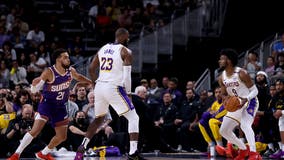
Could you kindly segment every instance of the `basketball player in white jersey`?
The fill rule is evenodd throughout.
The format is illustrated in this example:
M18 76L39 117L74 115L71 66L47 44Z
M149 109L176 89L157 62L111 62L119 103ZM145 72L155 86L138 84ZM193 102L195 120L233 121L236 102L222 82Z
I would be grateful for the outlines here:
M252 126L256 112L259 106L257 98L258 90L253 82L250 77L246 70L236 66L238 62L238 56L235 50L231 49L225 49L220 52L219 66L225 68L219 78L219 83L222 89L223 96L238 96L241 100L241 104L239 109L234 112L228 112L224 118L220 130L220 134L228 141L238 146L239 150L238 156L233 159L237 160L244 160L247 156L249 160L262 160L261 156L256 152L255 139L255 135ZM239 124L244 133L249 145L250 146L246 146L242 140L241 140L235 135L234 130Z
M128 121L128 129L130 141L130 148L129 152L128 159L132 160L144 160L144 158L140 156L137 150L138 139L139 133L139 118L131 101L130 95L131 91L131 74L132 54L130 50L126 47L125 47L129 39L129 34L127 30L123 28L119 28L115 33L115 42L104 45L98 52L90 65L89 72L92 80L96 82L94 91L95 97L95 119L90 125L83 140L82 145L78 147L76 155L75 160L83 160L83 153L87 146L90 140L96 132L97 128L103 123L104 117L108 112L109 106L110 104L119 116L123 115ZM95 74L97 69L99 69L99 75Z

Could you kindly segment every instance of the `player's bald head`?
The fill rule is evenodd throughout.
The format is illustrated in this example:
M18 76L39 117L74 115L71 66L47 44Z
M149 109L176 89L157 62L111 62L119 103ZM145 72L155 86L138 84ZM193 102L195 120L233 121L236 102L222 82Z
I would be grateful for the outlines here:
M116 38L121 37L123 35L127 35L128 34L128 30L124 28L120 28L116 30L115 34Z
M129 45L128 44L129 38L129 33L127 29L123 28L120 28L116 30L115 35L116 38L115 39L116 43L119 43L125 46Z

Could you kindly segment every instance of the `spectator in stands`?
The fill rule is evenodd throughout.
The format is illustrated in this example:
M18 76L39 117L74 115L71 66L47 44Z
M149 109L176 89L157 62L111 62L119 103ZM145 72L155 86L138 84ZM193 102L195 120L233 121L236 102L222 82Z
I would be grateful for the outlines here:
M25 85L29 85L29 83L27 79L26 80L27 76L27 72L25 68L18 65L17 59L16 61L15 59L12 63L12 67L10 71L10 79L12 82L10 86L10 87L14 88L14 86L18 84Z
M10 74L9 69L7 68L5 60L1 60L0 63L0 88L9 88L9 84Z
M9 89L2 89L4 88L0 89L0 115L6 113L12 113L13 111L13 105L11 96L12 96Z
M151 134L152 136L152 132L151 132L154 128L152 121L153 112L152 112L149 110L150 108L146 102L147 100L147 90L144 86L140 85L135 88L135 91L133 95L132 93L132 101L135 107L137 113L139 117L139 141L138 148L144 152L148 151L152 149L153 151L153 142L151 142L152 139Z
M18 116L21 112L24 104L29 104L30 102L30 95L28 91L23 89L17 94L16 100L13 105L13 111L17 113Z
M140 85L144 86L148 91L149 83L147 79L141 79L140 81Z
M89 122L86 116L85 112L81 111L77 111L73 120L69 123L68 127L67 142L71 145L73 149L76 149L81 143L86 133L87 129L89 125ZM90 147L93 147L92 144L90 143Z
M31 104L33 107L34 111L37 111L39 103L40 103L41 99L41 93L39 92L35 92L37 93L30 93L31 100Z
M279 78L281 78L284 74L284 52L280 52L279 54L278 52L277 59L277 63L275 65L275 72L273 76L271 77L271 81L274 82Z
M41 57L40 58L38 54L37 56L35 52L32 52L29 54L30 62L28 66L27 65L28 80L30 84L35 77L39 77L43 71L47 66L47 62Z
M28 32L27 37L26 35L27 44L30 49L32 49L36 50L38 48L39 44L42 44L40 43L45 42L45 34L43 30L41 29L39 24L35 24L34 28Z
M198 107L200 106L198 96L197 98L193 89L187 89L186 92L185 97L186 97L184 101L182 103L177 113L177 117L174 123L179 125L178 136L179 140L178 138L179 145L182 145L177 149L181 150L182 149L187 151L192 152L196 149L200 149L202 145L201 146L200 140L203 140L202 136L198 127L199 120L198 115L199 109Z
M266 105L264 109L265 110L261 110L257 111L256 116L260 117L259 126L259 130L262 135L264 144L265 143L268 144L267 150L263 153L264 158L265 157L269 157L272 154L276 152L276 145L280 140L279 129L278 125L278 121L273 115L273 111L274 109L272 105L271 107L271 103L275 96L277 92L276 88L275 83L274 83L270 85L269 90L269 96L268 94L269 101Z
M8 148L9 149L7 146L8 144L5 134L7 129L10 121L13 119L15 119L16 115L15 112L11 112L13 113L9 113L1 114L0 117L0 139L1 143L0 148L0 157L6 157L8 152Z
M12 153L17 149L17 147L20 143L20 141L27 132L30 131L34 122L35 114L35 112L30 104L25 104L24 106L23 104L23 109L20 115L19 115L14 119L10 121L5 135L9 143L8 144L9 152ZM35 158L34 153L37 152L42 149L45 145L40 138L41 137L36 137L32 142L24 151L22 154L23 157L31 158Z
M271 56L269 56L266 61L266 66L264 70L268 76L268 78L274 75L275 71L275 59Z
M208 144L209 147L214 147L216 143L216 145L223 146L223 141L222 137L219 132L219 128L222 122L223 117L227 112L222 105L221 87L216 87L214 91L215 100L211 106L207 111L203 113L201 118L199 122L199 127L204 139L205 139ZM214 139L212 141L212 135ZM211 152L210 155L212 155Z
M168 88L169 77L165 76L162 78L162 87L164 90Z
M66 107L67 114L70 121L72 121L75 116L75 114L79 109L78 105L74 102L75 101L70 100L70 96L69 94L69 98L65 105Z
M284 94L284 80L282 79L277 79L276 82L276 86L277 92L275 96L271 102L271 106L275 109L274 110L273 114L275 118L279 119L278 121L280 135L281 141L281 145L279 146L279 150L275 153L269 156L269 158L277 159L282 158L282 157L284 154L284 137L283 120L284 116L283 116L282 112L284 108L283 98Z
M11 37L9 34L8 35L5 28L2 24L1 26L1 21L2 21L0 18L0 46L4 46L3 45L5 41L9 41Z
M26 45L26 37L21 35L20 32L19 28L17 27L13 27L12 29L11 36L11 40L10 38L12 45L15 47L13 48L20 49L24 49L24 48Z
M47 49L45 45L45 43L40 43L36 52L35 53L39 58L43 58L45 60L46 64L46 66L50 66L51 64L51 57L50 53Z
M83 55L84 55L83 51L79 46L75 46L73 51L71 52L70 57L71 63L73 64L83 61L84 59Z
M3 44L1 49L0 50L1 54L3 54L3 58L8 65L8 68L11 68L11 65L12 61L17 60L17 55L15 49L13 47L11 42L9 41L5 41Z
M124 9L121 9L121 15L119 15L118 20L118 26L121 27L128 29L130 29L130 28L132 24L132 15L130 13L130 8L129 10L126 6Z
M181 96L183 96L181 92L177 87L178 87L178 79L176 77L172 77L171 79L170 77L168 84L168 88L165 90L164 91L162 94L163 95L165 93L170 93L172 97L172 103L177 106L179 106L181 102L183 97Z
M15 21L13 25L14 28L18 28L20 36L21 37L26 37L29 31L29 24L27 22L23 21L21 16L16 16L15 19Z
M261 70L262 68L262 64L259 62L258 57L258 53L257 53L254 51L250 51L248 54L247 58L247 62L248 63L244 64L243 68L246 69L250 76L252 80L254 80L257 72Z
M95 105L94 107L94 96L95 96L93 91L90 91L87 96L88 100L88 103L84 105L82 110L86 113L88 117L89 123L90 123L95 119L94 115L95 117L94 109ZM108 117L107 115L106 117Z
M77 86L77 88L75 90L77 96L75 102L78 106L80 111L81 109L82 111L82 109L85 104L88 104L87 93L86 87L82 86Z
M150 87L148 89L147 103L151 106L153 105L157 105L160 104L161 101L160 100L161 94L163 89L158 87L158 83L156 79L154 78L150 80Z
M166 92L161 96L163 97L163 101L161 105L158 110L158 112L155 116L154 114L155 119L154 123L156 127L160 127L161 129L161 135L159 136L163 136L166 141L166 143L175 148L176 146L177 148L177 131L178 127L174 122L176 118L177 107L173 102L172 94L168 92Z
M284 52L284 33L282 33L280 39L282 40L278 42L273 44L272 49L272 51L271 56L275 58L276 62L277 62L278 59L277 58L279 53Z

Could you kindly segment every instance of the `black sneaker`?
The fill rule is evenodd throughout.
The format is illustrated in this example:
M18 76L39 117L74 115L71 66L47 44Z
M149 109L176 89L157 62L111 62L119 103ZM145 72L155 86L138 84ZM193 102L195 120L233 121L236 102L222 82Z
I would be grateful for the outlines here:
M144 158L138 153L138 152L137 150L136 152L130 155L128 155L128 160L148 160Z

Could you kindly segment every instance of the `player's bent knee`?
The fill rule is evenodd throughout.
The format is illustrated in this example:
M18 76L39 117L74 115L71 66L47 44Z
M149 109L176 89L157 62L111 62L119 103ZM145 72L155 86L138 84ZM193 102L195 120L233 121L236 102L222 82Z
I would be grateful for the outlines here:
M128 121L128 129L129 133L138 133L139 131L139 118L135 110L132 110L124 114L124 116Z

